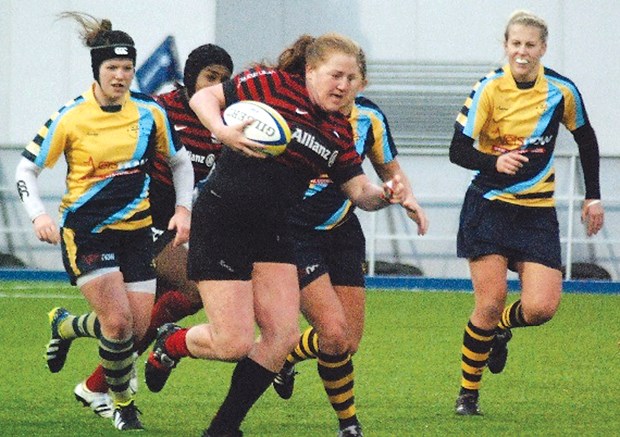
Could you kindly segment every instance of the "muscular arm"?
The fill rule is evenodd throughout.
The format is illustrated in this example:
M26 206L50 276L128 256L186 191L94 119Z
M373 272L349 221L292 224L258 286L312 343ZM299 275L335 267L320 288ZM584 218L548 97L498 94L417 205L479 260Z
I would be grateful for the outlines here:
M418 226L418 234L423 236L427 232L429 223L423 208L419 205L414 195L410 182L396 158L387 163L373 163L375 170L383 182L391 180L398 175L403 185L404 191L403 190L404 200L401 205L406 209L408 215Z
M249 120L234 126L228 126L222 121L221 110L226 104L226 100L222 84L218 84L200 90L195 93L190 100L190 106L202 123L208 129L225 145L237 152L255 158L265 159L266 155L255 150L263 146L246 138L243 132L245 127L253 122L253 120Z
M341 189L345 194L355 205L364 210L369 211L375 211L389 206L392 203L384 197L384 189L377 185L372 183L365 174L360 174L348 180L341 185Z

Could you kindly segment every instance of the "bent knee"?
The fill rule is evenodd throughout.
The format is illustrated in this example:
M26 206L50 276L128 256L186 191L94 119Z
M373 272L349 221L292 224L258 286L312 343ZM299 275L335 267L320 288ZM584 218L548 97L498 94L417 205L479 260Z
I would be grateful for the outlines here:
M547 308L537 309L533 311L527 312L524 311L524 317L527 324L532 326L536 326L541 325L551 320L556 312L555 309Z
M346 324L339 324L341 323L332 325L323 331L318 333L319 337L319 347L321 351L329 354L336 355L351 352L352 345L348 333Z
M544 324L553 318L559 306L559 300L556 301L548 300L546 301L527 302L527 301L522 302L522 309L525 322L529 325L535 326Z
M133 325L131 313L118 313L109 316L104 319L98 316L102 332L104 336L110 339L125 339L129 337L133 334Z
M219 358L226 361L238 361L246 357L250 352L254 344L254 340L252 337L241 336L237 337L221 338L218 346L217 344L215 349L219 351Z
M503 309L504 309L503 302L497 302L499 303L490 304L479 306L474 309L474 314L476 317L476 319L484 321L486 325L495 326L499 321L501 317Z

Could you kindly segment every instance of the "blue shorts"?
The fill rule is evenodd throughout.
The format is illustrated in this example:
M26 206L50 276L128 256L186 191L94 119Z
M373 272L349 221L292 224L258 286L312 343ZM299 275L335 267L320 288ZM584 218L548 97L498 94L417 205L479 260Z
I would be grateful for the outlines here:
M150 228L146 227L138 230L128 231L106 230L100 233L92 233L65 228L61 228L61 247L64 267L69 276L72 285L76 285L77 278L93 271L106 268L119 268L122 273L126 283L149 281L156 278L153 262L153 241Z
M460 216L460 222L457 240L457 257L474 259L484 255L497 254L507 258L511 270L516 271L516 263L525 261L538 263L561 271L561 249L559 233L559 225L555 208L551 207L526 207L485 199L475 186L470 186L466 194Z
M302 289L324 274L329 273L332 285L364 287L365 283L364 275L365 253L365 239L358 219L353 213L349 219L342 224L330 230L320 230L310 229L306 227L294 226L292 231L295 248L296 261L300 285Z

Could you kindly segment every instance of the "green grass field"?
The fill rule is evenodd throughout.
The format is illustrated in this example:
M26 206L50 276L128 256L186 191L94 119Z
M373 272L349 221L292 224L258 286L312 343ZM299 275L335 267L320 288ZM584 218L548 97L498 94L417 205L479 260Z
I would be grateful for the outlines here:
M455 292L368 291L366 335L355 358L357 407L366 437L425 436L608 436L620 434L620 295L566 294L556 317L545 326L514 331L507 370L498 375L485 374L480 403L485 415L481 417L457 417L452 409L460 381L460 348L462 333L473 303L472 294ZM97 363L97 346L95 340L83 339L74 342L65 368L58 374L51 374L44 365L43 353L49 334L46 312L54 306L62 305L74 312L86 311L87 306L76 290L66 285L41 282L0 282L0 348L3 376L0 380L0 436L118 436L110 421L99 418L75 401L72 391L75 384L86 376ZM137 399L148 436L199 436L225 395L233 364L184 359L173 373L166 388L159 394L150 393L142 382ZM250 412L242 427L245 435L261 437L296 436L336 436L337 422L320 384L314 361L299 364L295 394L290 401L280 400L270 388ZM203 320L205 316L197 315L184 321L186 325ZM142 357L138 370L143 373Z

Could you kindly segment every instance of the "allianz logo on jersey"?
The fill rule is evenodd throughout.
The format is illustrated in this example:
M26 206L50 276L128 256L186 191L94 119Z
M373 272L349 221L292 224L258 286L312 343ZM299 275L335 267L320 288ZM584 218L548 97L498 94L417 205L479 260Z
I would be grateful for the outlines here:
M193 152L188 150L190 157L191 161L198 164L203 164L207 166L207 167L211 167L214 165L215 161L215 155L213 154L208 154L207 156L203 155L199 155L194 153Z
M314 152L318 155L323 159L328 162L328 167L331 167L335 161L338 155L338 151L332 151L318 142L315 136L297 127L292 134L292 139L294 139L306 147Z

